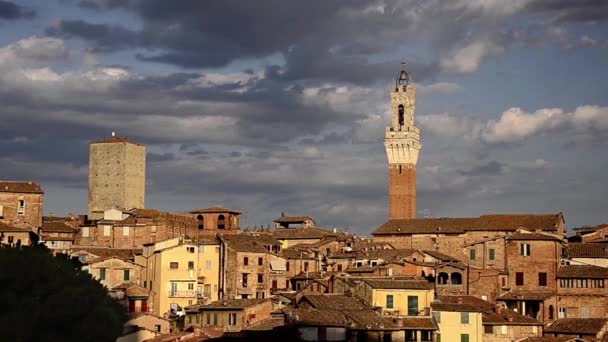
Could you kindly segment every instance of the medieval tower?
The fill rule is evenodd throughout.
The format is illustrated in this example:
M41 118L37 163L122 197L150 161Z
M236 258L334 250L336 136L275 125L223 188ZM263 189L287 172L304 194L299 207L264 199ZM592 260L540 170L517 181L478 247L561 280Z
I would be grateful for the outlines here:
M409 76L404 67L397 75L394 86L390 89L392 121L391 126L386 128L385 145L389 166L389 219L412 219L416 217L416 166L421 147L420 138L420 130L414 126L414 117L416 93L414 84L410 84Z
M88 211L89 219L102 219L105 210L114 208L126 210L136 208L145 208L146 160L146 146L130 141L124 138L111 136L111 138L91 143L89 161L89 182Z

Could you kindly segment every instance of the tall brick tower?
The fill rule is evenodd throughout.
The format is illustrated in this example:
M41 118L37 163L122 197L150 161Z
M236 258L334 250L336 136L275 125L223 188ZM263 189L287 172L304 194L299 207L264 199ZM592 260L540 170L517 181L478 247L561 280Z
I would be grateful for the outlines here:
M114 132L111 138L91 143L89 161L89 184L88 211L89 219L102 219L105 210L114 208L123 209L145 208L146 160L146 146L121 137L115 137Z
M390 89L391 102L392 124L386 128L385 145L389 166L389 219L411 219L416 217L416 167L419 153L422 146L420 142L420 130L414 124L415 98L416 98L415 87L410 81L404 62L403 68L397 75L394 86Z

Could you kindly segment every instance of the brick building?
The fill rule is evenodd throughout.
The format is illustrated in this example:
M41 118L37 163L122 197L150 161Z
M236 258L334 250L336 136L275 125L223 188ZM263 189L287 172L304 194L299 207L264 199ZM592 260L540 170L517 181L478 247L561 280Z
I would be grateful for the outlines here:
M133 142L125 138L113 137L91 143L89 151L89 184L88 207L88 218L92 220L102 219L106 210L111 209L129 210L145 208L146 166L146 146Z
M35 244L37 241L37 236L32 231L22 228L17 227L0 222L0 245L5 245L13 247L28 246Z
M78 229L64 221L43 221L42 226L38 229L38 234L41 240L44 241L45 246L55 253L66 253L71 250L72 246L73 246Z
M271 313L274 309L272 301L269 298L265 299L225 299L204 305L197 305L186 307L186 324L202 327L208 327L217 328L227 332L237 332L250 326L270 318Z
M189 212L191 217L196 220L197 230L197 236L214 236L219 233L223 234L237 232L240 230L240 217L241 213L237 211L220 207L209 207L211 208L197 209Z
M42 226L43 202L44 193L40 185L34 182L28 181L0 181L0 221L10 225L28 229L36 232L38 227Z
M385 145L389 166L389 219L412 219L416 217L416 167L419 153L422 146L420 142L420 131L414 124L414 118L416 94L414 85L410 83L408 73L403 69L398 73L395 84L390 90L392 121L391 126L386 128Z
M131 261L114 256L94 259L84 263L82 269L89 272L94 278L109 289L110 289L121 284L128 283L139 284L142 270L142 266Z
M178 237L196 237L198 231L195 219L186 214L163 212L152 209L137 209L129 211L123 211L116 209L109 209L104 212L103 218L91 224L82 225L79 232L76 236L76 244L83 246L104 246L114 248L141 248L143 245Z
M549 308L549 319L566 318L599 318L608 316L608 268L591 265L562 265L559 270L557 276L558 287L557 291L558 293L556 305Z

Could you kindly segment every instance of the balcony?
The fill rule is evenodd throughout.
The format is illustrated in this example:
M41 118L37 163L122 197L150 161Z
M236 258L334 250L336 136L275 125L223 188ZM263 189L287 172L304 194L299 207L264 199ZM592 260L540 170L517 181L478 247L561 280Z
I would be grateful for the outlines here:
M167 296L174 298L196 298L197 296L197 291L193 290L189 290L187 291L169 291L169 295Z

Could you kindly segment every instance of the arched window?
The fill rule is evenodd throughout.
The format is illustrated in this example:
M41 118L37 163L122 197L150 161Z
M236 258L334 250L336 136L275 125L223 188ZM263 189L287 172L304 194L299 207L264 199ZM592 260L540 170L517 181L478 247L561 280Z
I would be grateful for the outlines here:
M422 271L421 274L422 277L426 277L425 271Z
M438 274L437 283L440 285L444 285L448 284L448 280L449 276L447 273L443 272L442 272Z
M457 285L461 285L462 283L462 277L461 273L457 272L453 272L451 275L451 284Z
M404 107L401 103L398 107L399 123L399 125L403 126L404 124Z
M549 305L548 314L548 318L549 320L553 320L554 318L554 309L553 305Z
M197 218L198 229L204 229L204 217L202 215L198 215Z
M221 214L218 217L218 221L217 228L220 229L225 229L225 216Z

